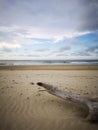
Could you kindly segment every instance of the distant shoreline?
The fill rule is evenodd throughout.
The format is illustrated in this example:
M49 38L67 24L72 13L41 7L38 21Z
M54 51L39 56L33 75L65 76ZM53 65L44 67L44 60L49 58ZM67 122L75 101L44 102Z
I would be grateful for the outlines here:
M48 66L55 65L60 65L58 66L67 65L98 65L98 60L0 60L0 66L15 66L19 65L17 66L22 65L28 66L31 65L29 66L34 65L32 66L41 65L50 65Z
M0 70L98 70L98 65L10 65L8 66L0 66Z

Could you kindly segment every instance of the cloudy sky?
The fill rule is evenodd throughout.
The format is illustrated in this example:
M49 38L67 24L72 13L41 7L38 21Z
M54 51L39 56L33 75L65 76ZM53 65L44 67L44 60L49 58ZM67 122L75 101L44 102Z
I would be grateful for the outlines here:
M98 0L0 0L0 59L98 59Z

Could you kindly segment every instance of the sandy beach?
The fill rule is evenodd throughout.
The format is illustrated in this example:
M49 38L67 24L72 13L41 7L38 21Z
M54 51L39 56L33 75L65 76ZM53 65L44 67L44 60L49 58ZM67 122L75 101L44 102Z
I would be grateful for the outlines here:
M36 83L42 81L40 82L45 82L53 85L58 87L59 89L63 90L68 91L93 98L98 97L98 66L43 66L9 66L4 66L0 67L0 130L98 130L98 122L97 124L93 124L89 122L85 119L86 115L87 114L85 109L78 105L64 100L54 96L46 92L43 88L39 87Z

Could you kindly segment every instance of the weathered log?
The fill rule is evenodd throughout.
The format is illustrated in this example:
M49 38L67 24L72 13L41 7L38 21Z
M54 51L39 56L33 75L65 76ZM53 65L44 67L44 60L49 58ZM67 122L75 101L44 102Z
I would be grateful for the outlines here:
M48 84L40 82L38 82L37 85L44 87L47 91L47 92L51 94L59 97L66 100L66 99L72 101L76 103L85 105L88 109L88 115L86 119L92 122L98 122L98 99L94 99L84 96L78 95L80 94L75 94L70 92L59 90L58 88Z

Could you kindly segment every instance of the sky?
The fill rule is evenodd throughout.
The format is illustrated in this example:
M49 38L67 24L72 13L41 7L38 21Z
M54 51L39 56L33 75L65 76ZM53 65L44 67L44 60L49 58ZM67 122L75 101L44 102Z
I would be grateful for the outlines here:
M15 59L19 60L24 59L32 60L33 58L34 60L41 59L98 59L98 0L0 0L0 60L9 59L15 60Z

